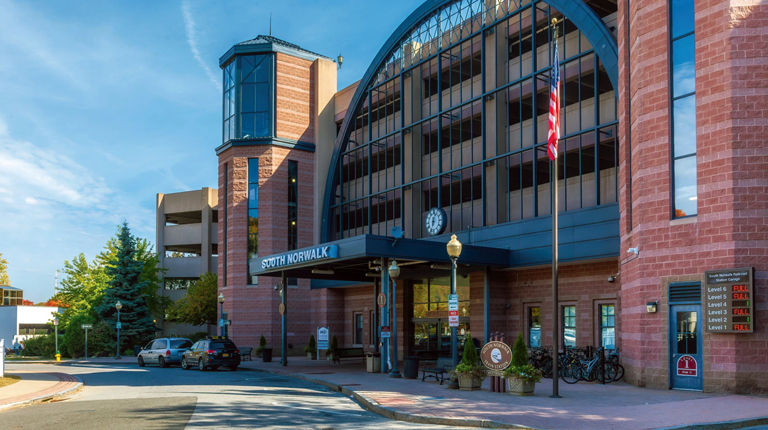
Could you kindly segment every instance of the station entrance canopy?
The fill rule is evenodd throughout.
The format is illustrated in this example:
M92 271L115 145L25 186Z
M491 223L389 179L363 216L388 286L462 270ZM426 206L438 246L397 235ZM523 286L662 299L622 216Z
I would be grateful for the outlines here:
M445 276L445 270L450 268L450 261L446 249L447 240L443 242L402 238L397 240L392 237L373 235L361 235L354 237L254 259L249 266L250 275L280 277L284 271L287 277L296 278L343 281L371 282L382 274L374 268L382 264L376 260L386 259L395 259L402 268L401 279ZM469 245L464 244L457 265L457 273L461 275L491 267L502 268L510 267L510 250L504 249Z

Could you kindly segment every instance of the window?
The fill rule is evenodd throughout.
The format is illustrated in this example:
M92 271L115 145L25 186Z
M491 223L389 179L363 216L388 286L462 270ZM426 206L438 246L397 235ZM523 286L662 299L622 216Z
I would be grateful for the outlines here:
M297 212L298 196L298 162L289 160L288 163L288 250L295 250L298 246L297 240L298 222Z
M528 310L529 342L529 347L541 347L541 307L529 307Z
M155 350L167 349L167 345L168 345L166 340L155 340L152 346L152 349Z
M674 209L673 218L697 215L697 176L696 153L696 105L695 82L695 41L693 0L670 0L671 77L672 125L673 193Z
M251 55L238 58L241 70L241 107L240 111L241 117L241 132L239 137L244 138L264 137L270 135L270 63L271 55Z
M357 345L363 345L363 313L355 313L354 316L355 331L354 332L354 343Z
M615 308L613 304L607 305L600 305L600 326L601 346L607 349L615 349Z
M173 349L180 349L189 348L192 344L190 340L184 339L174 339L170 341L170 348Z
M414 318L424 318L447 317L448 307L448 296L450 293L450 277L444 277L440 278L428 279L413 284ZM469 279L461 276L457 276L457 293L459 297L459 317L466 317L470 316L470 302Z
M369 342L370 346L375 346L376 339L377 339L376 316L376 311L371 311L370 314L369 327L370 325Z
M576 306L565 306L562 308L563 312L563 345L567 347L567 346L576 347Z
M259 158L253 158L248 160L248 256L249 266L252 259L258 258L258 219L259 215L258 211L259 207L258 203L259 183ZM256 276L251 277L249 272L247 275L250 281L249 284L255 285L259 284Z
M236 61L231 61L223 70L223 143L235 138L235 77L235 67Z

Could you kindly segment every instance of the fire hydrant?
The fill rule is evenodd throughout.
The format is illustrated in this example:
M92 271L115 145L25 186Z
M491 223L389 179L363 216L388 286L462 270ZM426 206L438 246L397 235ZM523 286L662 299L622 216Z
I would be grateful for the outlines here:
M57 352L57 354L55 354L55 358L57 362L60 362L61 356L61 354Z

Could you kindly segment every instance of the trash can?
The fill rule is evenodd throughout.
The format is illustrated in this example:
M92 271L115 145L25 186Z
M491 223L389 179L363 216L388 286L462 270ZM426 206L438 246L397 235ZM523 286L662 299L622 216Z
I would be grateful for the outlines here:
M272 355L273 349L271 348L265 348L262 350L262 354L263 362L271 362L272 360Z
M134 356L138 356L142 349L143 349L142 347L138 345L134 345L133 350L134 352Z
M381 354L377 352L366 352L366 365L368 373L381 373Z
M418 379L419 363L419 356L408 356L404 358L404 366L403 377L407 379Z

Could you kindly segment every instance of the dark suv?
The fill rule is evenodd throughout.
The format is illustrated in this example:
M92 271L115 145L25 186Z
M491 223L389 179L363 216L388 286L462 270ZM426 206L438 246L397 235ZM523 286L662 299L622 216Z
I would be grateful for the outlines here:
M197 342L184 352L181 359L181 367L186 370L195 367L202 371L210 368L214 370L222 366L226 367L235 372L241 361L240 352L232 341L225 337L215 336Z

